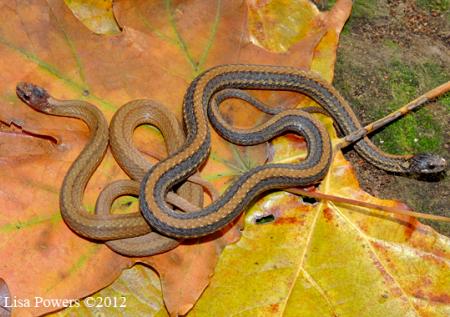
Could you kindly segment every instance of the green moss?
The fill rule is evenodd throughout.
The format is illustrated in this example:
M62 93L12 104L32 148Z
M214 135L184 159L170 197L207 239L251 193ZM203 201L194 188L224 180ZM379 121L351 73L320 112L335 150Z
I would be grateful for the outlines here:
M353 25L357 21L361 19L367 20L368 19L373 19L381 16L385 16L387 14L385 5L383 1L377 0L355 0L353 3L351 16L350 17L342 31L342 34L349 34ZM335 4L336 0L328 1L328 10Z
M435 152L441 149L444 141L442 134L442 126L427 113L425 108L412 115L407 116L389 126L379 133L374 138L375 142L380 145L382 149L389 153L394 154L419 153L426 152Z
M442 121L439 116L432 116L432 109L425 107L398 120L375 135L374 139L376 143L380 145L383 150L393 154L427 152L434 152L439 151L442 147L444 142ZM378 107L372 111L372 115L376 115L375 119L385 115L414 99L422 93L446 81L445 76L445 72L439 65L428 62L421 65L411 65L398 61L391 62L385 71L388 75L388 80L382 82L390 89L393 100L387 103L385 107ZM447 109L441 111L449 111L448 104L450 98L447 95L443 100L447 105Z
M421 64L417 62L409 64L399 60L389 61L385 64L374 64L369 74L363 65L356 64L349 60L342 61L336 65L336 83L340 91L347 96L353 96L350 103L356 112L364 113L366 123L379 119L396 110L425 92L447 81L448 73L442 66L428 61ZM450 113L450 93L438 99L438 104L424 106L420 109L403 117L374 134L373 140L386 152L394 154L399 154L442 151L444 142L444 125ZM339 78L343 73L352 75L352 81L347 78ZM377 83L376 87L372 83Z
M383 42L384 46L390 49L395 49L396 51L399 47L399 45L397 43L390 39L385 39Z
M378 0L355 0L353 4L352 11L352 17L361 18L372 18L378 15L378 10L377 5L378 5L380 1ZM329 9L335 4L336 0L332 0L328 1L328 9Z
M448 0L416 0L417 5L421 8L428 11L432 11L447 12L450 8L450 1Z
M360 1L354 1L354 2L352 10L352 16L356 18L363 18L370 19L375 17L379 14L378 10L377 5L380 1L372 0L364 0Z
M388 21L395 27L402 26L404 15L401 5L388 6L386 0L379 0L374 14L361 17L358 6L364 0L355 0L354 5L358 19L352 16L341 37L335 71L334 85L349 101L352 107L365 124L372 122L395 110L429 90L450 80L450 67L447 60L428 48L435 45L441 47L441 40L433 34L415 34L412 29L405 28L405 38L416 39L404 47L403 37L391 32L372 41L360 33L365 31L364 24L381 25ZM422 152L433 152L448 157L448 150L444 146L448 132L448 123L450 116L450 92L438 99L437 103L422 106L418 111L403 117L376 133L371 137L384 151L395 154L412 154ZM384 176L377 181L373 181L372 177L377 171L359 174L359 178L362 185L373 192L379 192L382 197L393 197L405 201L415 210L428 212L435 211L445 216L447 206L442 200L442 196L448 188L450 179L448 176L439 182L433 183L406 177ZM433 227L445 234L449 235L449 228L433 222ZM450 9L441 14L450 21ZM398 4L411 5L409 1L401 0ZM389 7L394 9L391 13Z
M448 112L450 112L450 93L447 93L445 94L439 98L440 103L441 103L446 107Z
M338 62L336 66L336 78L335 82L344 95L351 96L351 103L356 112L363 113L366 123L383 117L427 91L449 80L448 69L431 60L426 60L422 57L413 60L404 58L402 51L393 39L384 39L380 48L385 54L385 60L374 54L374 59L361 63L338 52ZM373 140L384 150L389 153L398 154L424 152L437 152L442 151L444 142L444 122L448 119L450 108L450 93L438 99L440 104L425 107L400 119L374 134ZM352 26L360 22L376 19L389 15L385 0L373 1L356 0L353 5L352 14L343 32L342 40L345 44L345 37L351 32ZM448 0L418 1L418 5L436 10L436 8L448 9ZM330 8L336 1L329 1Z

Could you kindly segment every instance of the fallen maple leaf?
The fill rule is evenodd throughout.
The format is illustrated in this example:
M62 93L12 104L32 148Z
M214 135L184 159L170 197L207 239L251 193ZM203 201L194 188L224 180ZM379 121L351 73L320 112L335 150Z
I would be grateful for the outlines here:
M58 200L59 188L65 173L88 139L88 129L78 120L54 117L35 112L18 100L14 93L16 82L29 81L45 87L56 97L64 99L83 99L98 105L109 119L120 105L132 99L148 97L163 103L180 115L183 94L190 81L204 69L222 63L263 63L293 65L308 67L312 62L316 45L331 26L323 22L327 16L315 11L319 29L316 36L308 36L288 53L280 55L254 46L247 35L246 17L247 9L244 2L194 1L173 5L170 1L153 3L121 1L115 7L116 17L123 29L120 35L107 37L96 35L85 29L62 2L35 0L31 2L1 2L0 50L1 90L0 104L1 138L1 181L0 203L2 210L0 217L1 255L0 274L9 286L13 297L32 300L37 296L47 299L75 299L87 296L113 282L123 269L142 259L129 259L111 252L107 247L83 239L69 230L60 217ZM218 241L209 253L199 259L184 252L184 261L197 261L190 269L202 273L203 279L195 281L197 293L192 292L189 299L179 298L169 282L164 289L166 303L175 303L170 312L179 312L189 308L206 285L219 249L225 243ZM86 190L85 205L91 211L98 193L108 182L125 176L108 153L100 168L93 177ZM215 168L214 154L210 159L203 174L208 178L217 179L219 184L225 184L219 177L222 173L233 175L237 171L224 164L223 157L235 158L236 148L222 141L214 134L214 143L220 150L216 156L219 162ZM162 157L164 146L158 132L153 129L137 129L136 145L150 157ZM59 304L46 306L16 307L12 310L17 314L40 314L60 308ZM251 106L240 109L240 114L251 116L256 122L261 118ZM252 155L252 162L265 161L265 150L256 150ZM327 42L323 50L335 50L337 41ZM284 99L270 93L267 100L276 102ZM350 9L350 1L340 1L338 6ZM252 4L248 9L255 13L260 5ZM327 60L331 67L335 60ZM180 286L172 283L176 290ZM154 259L151 264L157 267Z
M224 250L210 284L189 316L410 316L448 316L450 309L449 241L429 227L421 224L414 218L388 214L369 209L323 201L313 205L303 202L301 198L288 193L278 192L266 197L253 206L245 218L246 226L240 241ZM318 189L324 193L344 196L400 208L405 206L398 202L378 199L369 195L360 189L353 169L341 154L334 161L329 173ZM259 225L256 220L273 215L273 222Z
M1 108L0 119L2 123L1 160L4 167L0 172L1 189L0 202L4 209L0 217L1 255L9 260L0 263L0 276L5 278L13 295L22 298L38 295L48 298L78 298L83 297L111 283L123 269L138 261L144 261L157 268L163 280L165 301L171 314L184 313L191 307L206 285L220 249L227 242L218 240L210 245L208 251L202 246L184 246L159 257L131 260L112 253L104 246L91 243L73 234L65 225L59 215L58 200L59 187L65 172L86 141L88 133L84 125L76 120L52 117L34 112L18 101L13 92L16 81L28 80L44 86L56 97L84 99L97 104L109 119L119 105L132 99L147 97L165 103L180 116L182 96L189 82L204 69L222 63L262 63L298 66L317 70L328 80L332 78L338 34L350 11L351 1L339 0L330 13L321 13L307 1L274 1L264 2L248 1L248 11L244 2L201 1L179 2L120 1L115 4L115 15L123 30L121 34L110 37L96 36L85 29L60 1L35 1L30 4L18 3L14 5L2 2L0 14L3 22L0 29ZM202 173L207 179L216 180L220 189L241 169L266 160L264 147L255 148L249 164L243 164L242 154L246 151L228 145L213 133L213 153ZM86 190L86 205L91 209L100 189L108 182L125 176L108 154ZM138 129L136 145L150 157L163 157L161 136L152 129ZM224 114L235 124L245 124L249 117L253 124L265 119L251 107L243 107L233 103L224 105ZM129 305L125 310L106 308L108 315L126 313L132 315L143 307L133 301L142 291L136 282L141 280L146 287L157 284L154 274L147 280L141 274L130 287ZM297 94L259 93L268 103L280 106L296 104L305 99ZM307 7L308 17L296 15L293 25L302 26L286 38L286 25L268 34L274 24L281 25L289 19L280 8L292 13ZM143 305L155 308L152 314L167 314L156 294ZM15 308L17 314L48 312L58 307ZM171 275L171 267L163 265L171 262L170 257L179 259L171 263L178 273ZM193 281L184 277L201 273L201 279ZM199 258L192 248L208 254ZM303 22L315 30L305 33ZM268 50L288 50L281 55ZM113 284L127 283L127 276ZM195 291L186 291L193 282ZM182 271L189 262L189 272ZM187 296L177 296L178 289ZM278 42L282 43L282 49L275 48ZM247 11L250 23L245 24ZM101 292L108 295L109 288ZM102 310L90 308L89 312ZM268 20L271 27L264 27ZM224 180L223 174L231 177Z

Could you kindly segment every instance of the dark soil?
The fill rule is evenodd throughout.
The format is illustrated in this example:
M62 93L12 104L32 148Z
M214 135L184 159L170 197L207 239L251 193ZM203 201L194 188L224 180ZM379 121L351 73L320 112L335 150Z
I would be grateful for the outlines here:
M352 15L343 32L340 41L336 66L334 84L353 106L363 123L368 123L377 119L396 109L436 86L450 80L450 9L448 0L425 1L421 0L355 0ZM361 184L364 189L377 197L402 200L417 211L450 216L449 207L450 197L450 178L444 173L427 179L388 173L378 169L365 161L352 149L345 154L355 167ZM446 94L434 102L398 121L373 136L372 140L385 151L394 154L407 154L425 152L439 153L449 161L450 135L450 95ZM429 224L443 234L450 235L450 225L440 222L420 220Z

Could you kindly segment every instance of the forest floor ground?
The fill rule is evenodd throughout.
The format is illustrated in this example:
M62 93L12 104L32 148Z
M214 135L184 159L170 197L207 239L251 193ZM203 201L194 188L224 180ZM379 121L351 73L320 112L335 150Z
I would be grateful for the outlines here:
M450 0L354 0L352 15L344 29L340 40L335 71L334 85L349 101L363 123L369 123L391 112L429 90L445 82L450 80ZM448 93L419 110L397 121L371 137L373 141L385 151L394 154L406 154L430 152L440 154L450 161L450 94ZM345 156L353 163L362 187L371 194L381 198L395 199L406 202L413 210L449 216L450 188L450 177L443 173L437 176L428 178L400 175L385 172L364 161L354 150L348 150ZM450 235L450 227L449 223L420 221L431 225L442 234ZM328 1L327 7L331 7L334 1Z

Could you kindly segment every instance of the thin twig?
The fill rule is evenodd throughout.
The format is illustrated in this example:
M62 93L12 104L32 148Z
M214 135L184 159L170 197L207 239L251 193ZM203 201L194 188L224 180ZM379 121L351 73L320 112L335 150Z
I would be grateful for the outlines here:
M337 145L341 148L343 148L355 142L364 137L368 134L390 123L400 117L408 113L429 101L449 91L450 89L450 81L449 81L429 91L405 105L399 109L376 121L371 123L364 127L355 131L339 140Z
M289 188L284 190L293 194L300 195L315 198L323 200L327 200L339 203L354 205L366 208L374 209L398 214L405 215L417 218L428 219L444 222L450 222L450 218L448 217L429 214L412 211L403 210L393 207L374 204L356 200L342 197L315 192L306 191L298 188Z

